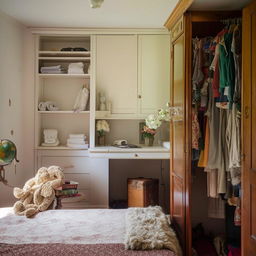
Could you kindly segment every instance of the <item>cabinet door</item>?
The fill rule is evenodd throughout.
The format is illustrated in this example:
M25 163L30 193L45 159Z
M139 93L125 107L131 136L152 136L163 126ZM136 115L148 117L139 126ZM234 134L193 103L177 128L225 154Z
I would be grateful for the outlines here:
M243 10L243 25L242 60L243 96L242 103L243 107L242 109L243 113L242 120L242 131L243 151L244 157L242 173L242 190L243 188L242 199L242 255L247 256L251 256L256 254L256 71L255 73L256 65L256 0Z
M139 104L140 114L148 114L156 112L160 108L166 107L166 103L170 101L170 35L139 35L139 41L138 63L139 97L140 101Z
M98 92L104 92L106 96L106 100L111 102L112 106L112 114L137 114L137 37L133 35L102 35L97 37L96 42L96 86Z
M189 145L190 133L190 124L189 120L190 106L190 90L189 86L190 80L187 79L190 66L189 56L191 40L187 37L192 36L187 32L183 33L183 20L189 25L189 21L186 16L178 21L172 32L172 36L173 40L172 45L172 56L171 61L172 81L171 104L173 108L176 108L175 114L172 119L170 126L171 155L170 159L170 213L178 236L182 246L184 255L191 255L191 233L190 210L190 185L191 177L190 170L191 166Z

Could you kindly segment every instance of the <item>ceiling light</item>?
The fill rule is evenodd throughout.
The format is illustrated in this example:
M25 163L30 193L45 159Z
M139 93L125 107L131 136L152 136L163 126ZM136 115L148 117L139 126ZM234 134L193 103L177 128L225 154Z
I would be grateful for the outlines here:
M90 2L90 7L93 8L100 8L102 3L103 3L104 0L89 0Z

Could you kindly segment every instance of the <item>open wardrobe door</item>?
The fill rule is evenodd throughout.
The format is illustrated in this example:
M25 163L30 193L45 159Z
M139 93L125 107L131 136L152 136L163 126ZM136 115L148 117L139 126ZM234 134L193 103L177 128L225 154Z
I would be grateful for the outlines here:
M242 132L243 146L243 152L244 158L242 174L242 192L243 190L242 199L242 255L247 256L251 256L256 255L256 71L256 2L255 0L243 10L243 39L242 43L243 51L242 61L243 93L242 99L243 105Z
M186 61L185 63L186 55L186 36L184 29L186 17L182 17L171 29L172 39L171 50L172 48L171 63L172 71L171 100L171 111L172 119L170 123L170 139L171 145L170 168L170 212L173 224L179 238L185 256L190 254L185 250L188 249L188 231L191 224L186 222L191 218L187 218L187 212L189 208L188 197L189 193L188 190L189 186L185 183L190 179L186 176L190 173L186 171L187 145L187 134L186 127L187 129L186 110Z

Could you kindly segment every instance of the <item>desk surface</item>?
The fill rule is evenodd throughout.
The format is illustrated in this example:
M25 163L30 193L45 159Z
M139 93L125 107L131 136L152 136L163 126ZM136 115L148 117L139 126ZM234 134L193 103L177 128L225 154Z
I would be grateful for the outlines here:
M100 146L98 147L90 148L89 151L91 153L137 153L167 153L170 151L167 148L159 146L146 147L136 148L120 148L112 146Z
M110 146L103 146L101 147L90 148L89 150L89 154L94 157L106 158L113 159L169 159L170 157L169 149L159 146L148 147L134 148L121 148Z

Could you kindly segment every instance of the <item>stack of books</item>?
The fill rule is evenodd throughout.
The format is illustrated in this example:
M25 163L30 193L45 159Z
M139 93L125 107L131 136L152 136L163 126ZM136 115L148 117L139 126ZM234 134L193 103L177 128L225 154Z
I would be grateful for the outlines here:
M74 181L65 181L65 184L61 185L63 186L58 189L60 190L56 190L56 197L57 197L62 200L61 201L62 209L68 209L85 208L86 198L84 194L78 191L78 187L79 183Z
M65 184L62 185L61 189L56 191L56 196L65 198L68 197L72 197L79 196L78 189L78 182L70 181L65 181Z

